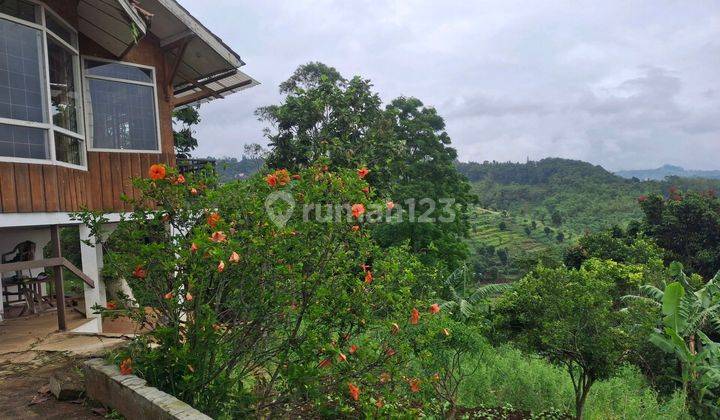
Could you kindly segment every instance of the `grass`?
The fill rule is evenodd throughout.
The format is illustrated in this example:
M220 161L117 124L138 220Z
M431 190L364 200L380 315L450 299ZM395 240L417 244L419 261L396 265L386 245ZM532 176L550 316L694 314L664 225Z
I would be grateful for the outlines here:
M569 413L574 412L574 395L572 385L566 371L550 364L541 358L528 356L513 348L506 346L495 348L485 344L474 360L468 361L468 366L480 363L479 367L474 375L466 380L461 390L460 399L462 405L471 407L481 405L496 407L509 403L515 408L537 413L545 410L556 409ZM679 392L666 401L660 401L657 395L650 387L639 372L631 367L623 367L617 376L607 381L598 382L593 386L585 407L585 418L590 420L597 419L669 419L688 418L684 409L684 400Z

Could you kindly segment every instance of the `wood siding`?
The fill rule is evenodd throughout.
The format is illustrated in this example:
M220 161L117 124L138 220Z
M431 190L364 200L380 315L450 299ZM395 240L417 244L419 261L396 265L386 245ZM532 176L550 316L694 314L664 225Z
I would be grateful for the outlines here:
M0 212L7 213L46 212L68 212L79 211L84 207L92 210L115 211L131 210L130 206L120 198L122 194L133 199L137 191L132 187L131 178L146 177L149 166L154 163L174 164L174 156L166 154L96 153L89 152L88 157L88 171L72 169L61 166L0 162Z
M158 39L149 34L126 54L120 61L152 66L155 70L159 117L161 153L87 152L87 171L72 169L59 165L0 162L0 213L59 212L79 211L84 207L92 210L115 211L131 210L128 205L120 199L122 194L132 198L135 193L131 183L132 178L147 176L149 166L154 163L163 163L174 166L175 160L173 144L172 117L173 105L167 75L171 66L166 60ZM71 24L77 27L77 0L47 0L46 4ZM79 39L80 55L111 59L118 59L81 33Z

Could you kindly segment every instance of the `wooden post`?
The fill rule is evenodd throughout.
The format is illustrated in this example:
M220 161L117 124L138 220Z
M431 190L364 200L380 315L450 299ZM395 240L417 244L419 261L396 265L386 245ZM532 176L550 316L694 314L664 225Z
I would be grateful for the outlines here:
M56 301L57 314L59 330L62 331L66 331L65 303L63 275L63 269L61 265L53 267L54 274ZM58 258L62 257L60 236L59 231L59 226L54 224L51 228L51 240L53 252L53 257Z

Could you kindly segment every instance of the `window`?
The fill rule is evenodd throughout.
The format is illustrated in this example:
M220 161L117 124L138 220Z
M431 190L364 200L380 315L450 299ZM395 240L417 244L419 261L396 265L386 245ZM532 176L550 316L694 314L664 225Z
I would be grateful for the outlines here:
M124 63L106 61L88 58L84 60L84 70L87 107L90 111L88 117L88 125L93 149L135 151L159 151L159 140L155 80L153 69Z
M72 165L85 166L85 148L80 95L80 62L77 44L77 33L46 7L27 0L0 0L0 159L38 162L58 162Z

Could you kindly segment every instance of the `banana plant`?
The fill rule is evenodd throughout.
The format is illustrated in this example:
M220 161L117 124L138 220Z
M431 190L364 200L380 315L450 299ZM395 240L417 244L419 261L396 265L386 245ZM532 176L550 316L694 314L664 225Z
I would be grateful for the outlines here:
M710 415L714 418L720 417L720 345L706 336L699 328L702 323L698 321L698 312L695 306L699 300L702 306L713 307L713 297L704 291L708 285L698 292L690 293L693 297L688 298L683 285L679 280L667 285L663 291L662 298L663 329L651 334L650 341L665 352L674 354L681 364L681 377L677 379L683 384L683 388L689 397L694 412L702 417ZM708 312L706 307L704 312Z
M720 334L720 271L700 288L694 288L690 280L683 270L682 264L675 262L670 265L670 272L675 284L682 288L683 292L678 304L677 311L681 316L682 323L675 326L678 335L690 337L694 341L698 332L706 331ZM660 288L650 285L640 286L639 294L624 296L622 300L629 301L634 299L649 301L664 309L666 298L665 293L677 293L677 288L663 282ZM674 301L674 295L670 301Z
M455 318L461 321L465 321L480 312L484 311L488 307L486 303L489 299L504 292L510 288L511 284L489 284L481 286L475 286L474 273L465 265L455 270L446 278L445 282L448 298L440 303L441 308L453 314Z

